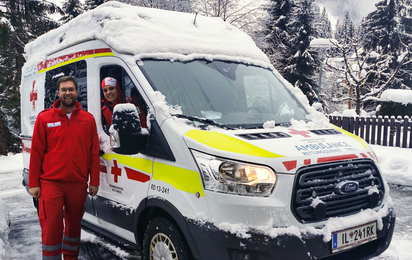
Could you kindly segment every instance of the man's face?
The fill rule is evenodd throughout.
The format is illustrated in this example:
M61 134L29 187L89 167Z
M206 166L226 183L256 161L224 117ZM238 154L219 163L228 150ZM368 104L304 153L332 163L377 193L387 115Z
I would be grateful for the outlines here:
M117 102L118 101L119 93L115 87L110 85L106 85L103 89L103 93L105 98L112 104Z
M61 82L60 85L59 89L57 92L57 94L61 101L61 105L67 107L71 107L75 106L76 101L78 96L78 92L75 87L74 83L70 81L65 81L67 82Z

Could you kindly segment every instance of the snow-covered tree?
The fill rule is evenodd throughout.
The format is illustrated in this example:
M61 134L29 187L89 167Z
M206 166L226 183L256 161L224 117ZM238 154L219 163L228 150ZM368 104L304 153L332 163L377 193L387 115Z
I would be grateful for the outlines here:
M291 29L287 27L292 17L292 10L294 3L290 0L272 0L267 8L268 17L265 22L265 28L263 34L264 41L262 49L263 49L270 59L275 68L282 73L283 69L287 65L286 62L288 46L289 33Z
M12 1L0 1L0 66L0 106L3 125L0 125L1 131L6 137L7 149L10 152L18 152L20 148L20 144L18 135L20 132L20 97L19 88L21 77L21 70L24 63L23 53L25 44L46 32L58 26L58 23L49 17L49 15L61 11L59 7L51 2L38 0L24 1L26 0L14 0Z
M63 7L62 8L65 14L64 15L59 21L65 23L71 20L84 12L84 8L82 4L81 4L79 0L67 0L63 3Z
M263 14L263 10L261 1L257 0L248 0L244 1L236 0L192 0L192 5L195 12L205 16L217 17L221 18L228 23L231 24L247 33L251 33L258 26L260 19Z
M108 0L86 0L84 3L84 8L87 12L87 10L91 10L102 4Z
M339 41L337 42L342 42L343 40L350 39L354 37L355 37L356 33L355 27L353 22L348 11L347 13L346 11L345 18L341 24L339 20L338 19L335 30L335 39Z
M317 30L316 37L319 38L324 38L328 39L332 38L332 30L331 23L328 16L326 9L325 7L319 17L318 21L316 25L316 32Z
M314 32L313 25L314 17L312 11L312 0L302 0L298 2L294 11L294 19L292 19L288 25L288 27L293 29L288 40L288 48L286 56L286 61L287 65L283 71L283 76L296 87L300 88L307 97L310 103L316 102L318 98L317 92L316 90L318 87L314 79L314 74L318 67L317 62L317 53L310 49L310 43L313 38Z
M412 68L410 58L410 51L412 47L411 22L411 0L385 0L376 4L377 10L371 13L367 16L363 25L365 33L364 41L363 43L365 50L374 54L369 56L370 72L366 80L369 84L374 86L372 93L367 93L364 95L378 97L386 88L403 89L410 89L412 86L412 80L410 76L412 73Z
M117 1L137 6L141 6L144 7L161 9L174 11L187 12L192 12L191 4L191 0L117 0Z

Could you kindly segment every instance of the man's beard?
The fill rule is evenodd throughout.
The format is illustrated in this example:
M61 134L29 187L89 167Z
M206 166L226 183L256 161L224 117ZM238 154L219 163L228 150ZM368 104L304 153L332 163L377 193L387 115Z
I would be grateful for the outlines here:
M74 107L76 103L76 99L74 99L72 98L70 102L65 100L66 99L60 99L61 101L61 105L65 106L66 107Z

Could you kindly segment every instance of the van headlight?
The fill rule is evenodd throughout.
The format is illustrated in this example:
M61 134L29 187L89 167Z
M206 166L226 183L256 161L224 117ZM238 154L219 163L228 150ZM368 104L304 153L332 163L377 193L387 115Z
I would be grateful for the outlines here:
M209 155L196 151L192 150L192 153L198 165L205 185L205 189L213 191L231 194L251 196L269 196L277 180L276 173L268 167L240 162Z

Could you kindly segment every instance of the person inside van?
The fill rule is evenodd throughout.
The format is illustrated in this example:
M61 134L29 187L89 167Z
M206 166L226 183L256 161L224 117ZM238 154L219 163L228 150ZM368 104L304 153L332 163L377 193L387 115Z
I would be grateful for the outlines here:
M122 94L120 86L118 82L115 78L109 77L105 77L102 82L101 85L103 92L104 97L102 101L102 108L101 110L102 114L102 118L103 128L105 132L107 132L111 125L112 121L113 110L114 106L122 102Z

